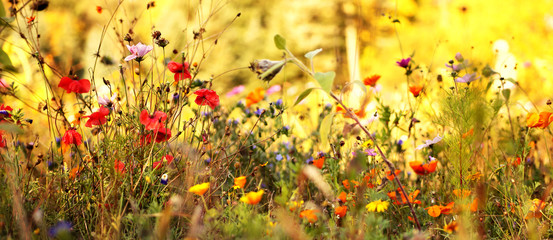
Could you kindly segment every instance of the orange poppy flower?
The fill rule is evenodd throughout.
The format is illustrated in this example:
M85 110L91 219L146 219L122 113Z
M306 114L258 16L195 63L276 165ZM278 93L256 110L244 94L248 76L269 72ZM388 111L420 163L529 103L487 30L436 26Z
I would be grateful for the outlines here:
M454 202L452 202L445 206L438 205L434 205L430 207L426 208L428 210L428 214L433 217L437 217L441 215L442 214L446 215L450 214L452 209L454 205Z
M314 209L307 209L309 210L305 210L301 212L300 213L300 218L304 218L308 220L310 223L314 223L317 222L318 218L316 214L319 212L318 210Z
M527 116L527 126L531 128L541 128L543 129L549 126L549 124L553 121L553 117L551 112L542 112L538 114L536 113L529 113Z
M96 6L96 10L100 15L102 13L103 9L101 6Z
M351 108L349 108L350 111L354 113L357 117L362 118L363 118L366 116L366 112L364 108L362 107L361 109L357 110L355 110ZM351 118L351 117L347 112L346 110L339 106L336 107L336 112L339 113L343 114L346 118Z
M262 198L264 191L265 190L260 190L256 192L250 192L248 193L244 196L240 198L240 202L241 201L250 205L255 205L259 203Z
M364 79L363 81L364 85L369 86L375 87L376 83L381 77L380 75L375 75L377 74L370 76Z
M532 205L529 212L525 217L525 219L537 218L541 218L542 216L543 215L541 210L542 210L546 207L546 203L539 199L533 199L532 201Z
M478 209L478 203L479 199L477 198L475 198L472 202L470 206L470 211L472 212L476 212Z
M347 206L339 206L335 208L335 214L341 218L342 218L346 215L347 211Z
M318 168L321 169L322 169L323 165L324 165L325 157L323 156L315 160L313 160L313 165Z
M246 98L246 106L249 107L254 104L259 102L263 100L265 96L265 89L258 87L253 91L248 94Z
M241 176L234 179L234 186L237 188L243 188L245 186L246 182L246 178L245 176Z
M393 181L395 177L394 176L389 169L387 172L386 170L386 176L387 174L386 178L391 181ZM395 170L395 174L396 176L400 174L401 172L401 170Z
M467 197L471 194L471 191L469 190L465 190L455 189L454 191L453 189L453 194L458 197L464 198Z
M188 191L196 194L201 196L205 194L205 193L209 188L211 183L207 182L206 183L198 184L191 187L190 187Z
M437 162L438 161L434 160L427 163L423 163L420 161L413 161L409 163L410 167L413 169L416 174L421 175L426 175L431 173L435 171L436 170Z
M338 200L342 202L343 203L345 203L347 200L347 194L345 192L341 192L339 196L338 195Z
M418 195L420 192L420 190L415 190L413 193L409 194L408 198L404 195L401 193L401 189L399 188L395 191L387 193L391 200L393 200L395 205L400 205L409 203L406 201L408 201L414 204L421 204L421 201L419 200L415 200L415 199ZM401 195L401 203L398 199L397 195Z
M452 221L452 222L448 224L445 226L444 227L444 231L449 232L447 233L452 233L457 231L458 229L458 225L456 221Z
M412 85L414 86L409 86L409 90L413 95L414 97L418 97L420 94L423 88L423 86L421 85Z
M342 183L344 187L348 190L350 190L350 184L349 180L345 179L347 180L343 180Z

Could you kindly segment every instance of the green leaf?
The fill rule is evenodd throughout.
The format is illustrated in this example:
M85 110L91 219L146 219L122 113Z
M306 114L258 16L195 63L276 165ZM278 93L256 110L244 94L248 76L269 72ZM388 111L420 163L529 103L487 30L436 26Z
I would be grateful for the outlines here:
M309 52L304 55L306 58L312 60L314 57L316 55L322 51L322 48L320 48Z
M503 89L502 92L503 97L504 95L505 101L507 101L508 102L510 97L511 91L510 89Z
M23 134L23 129L18 126L14 124L8 123L4 123L0 124L0 130L6 132L16 134Z
M14 68L8 55L0 47L0 64L1 64L8 70L13 70L16 68Z
M298 104L310 94L314 89L315 88L310 88L308 89L307 89L299 95L299 96L294 104L295 107Z
M281 50L285 50L286 48L286 41L281 35L277 34L274 37L274 41L277 48Z
M486 77L489 77L495 73L497 73L488 65L486 65L482 70L482 75Z
M319 131L321 138L321 142L323 147L327 145L328 145L328 137L330 133L331 128L333 119L335 115L335 113L332 113L328 115L322 120Z
M4 6L2 2L0 2L0 17L5 17L6 15L5 7Z
M362 82L358 80L354 81L353 84L355 84L359 86L364 93L368 92L367 91L366 87L363 82Z
M330 93L333 83L334 79L336 75L335 72L331 71L330 72L322 73L318 72L314 74L314 78L317 80L321 87L325 92Z

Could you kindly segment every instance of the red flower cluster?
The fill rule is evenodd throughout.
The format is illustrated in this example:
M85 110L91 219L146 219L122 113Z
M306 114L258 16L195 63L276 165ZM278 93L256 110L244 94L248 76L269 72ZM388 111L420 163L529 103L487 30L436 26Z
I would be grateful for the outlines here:
M89 118L85 125L85 126L90 128L91 127L94 125L97 126L102 125L107 122L106 116L110 113L109 109L104 107L105 106L101 106L99 110L96 112L92 113L92 114L87 116L83 116L83 118Z
M155 137L155 141L159 143L165 141L169 140L171 137L171 133L170 129L166 128L164 124L167 117L166 113L157 110L154 114L150 115L147 110L143 110L140 115L140 122L144 125L146 130L152 130L153 132L143 136L140 142L142 145L151 143L153 137Z
M85 79L75 80L68 77L63 77L60 82L58 86L59 87L64 89L69 93L73 92L78 93L88 93L90 90L91 82L87 79Z
M178 80L191 79L191 75L188 69L189 69L189 64L185 62L184 64L175 62L174 61L170 61L167 66L170 71L175 74L174 77L175 82L176 82L180 81Z
M195 103L199 105L207 105L213 109L220 104L219 97L215 91L207 89L201 89L194 92L197 96L195 100Z
M159 169L163 166L164 162L167 162L167 165L170 165L172 162L174 158L172 155L168 154L163 157L162 160L154 162L153 165L153 169Z

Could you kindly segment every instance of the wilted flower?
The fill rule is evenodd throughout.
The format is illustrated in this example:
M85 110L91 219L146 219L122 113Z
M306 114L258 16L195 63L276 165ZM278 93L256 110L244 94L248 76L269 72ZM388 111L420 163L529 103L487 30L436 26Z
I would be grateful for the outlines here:
M240 201L246 203L250 205L255 205L259 203L262 198L264 191L263 189L260 190L256 192L250 192L248 193L244 196L240 198Z
M258 74L258 78L265 81L271 81L281 70L285 64L286 63L284 60L280 61L273 61L265 59L261 60L255 60L254 62L250 63L250 67L249 68L254 72Z
M386 211L389 205L389 203L388 201L376 200L366 205L367 211L372 212L382 212Z
M153 50L153 47L148 45L145 45L141 43L139 43L137 44L132 46L126 45L128 49L131 53L132 54L128 56L123 60L127 61L136 60L137 62L141 62L142 61L144 56L152 50Z
M207 182L206 183L198 184L191 187L190 187L188 191L196 194L201 196L205 194L205 193L209 188L211 183Z

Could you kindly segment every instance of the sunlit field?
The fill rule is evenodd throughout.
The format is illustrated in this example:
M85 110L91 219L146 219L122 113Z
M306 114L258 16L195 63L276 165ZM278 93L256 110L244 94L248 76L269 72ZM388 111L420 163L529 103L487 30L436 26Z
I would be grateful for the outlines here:
M0 12L0 239L552 239L553 170L553 107L553 0L492 0L484 1L454 0L261 1L239 0L178 1L106 0L82 1L64 0L2 0Z

